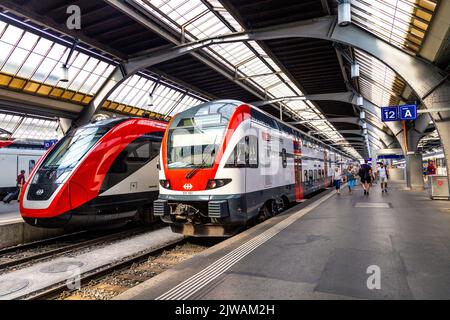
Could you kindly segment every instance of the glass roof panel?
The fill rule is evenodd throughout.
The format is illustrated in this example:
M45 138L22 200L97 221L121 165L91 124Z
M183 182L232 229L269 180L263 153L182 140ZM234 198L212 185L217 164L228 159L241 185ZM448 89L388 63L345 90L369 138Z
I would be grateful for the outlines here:
M76 48L68 62L69 76L69 82L60 82L60 67L66 62L70 50L69 45L53 41L43 37L0 20L0 75L0 85L16 89L20 89L28 93L43 95L50 97L68 99L76 103L87 104L97 92L115 68L114 63L101 57L86 54ZM142 74L131 78L111 96L119 99L115 105L123 104L147 109L148 93L154 80L149 80L153 77ZM155 98L161 99L162 107L170 111L172 106L186 89L176 84L161 81L160 88L169 88L162 94L156 93ZM202 103L206 98L192 99L192 103ZM188 96L197 94L189 92ZM108 109L112 111L116 109L112 108ZM162 95L168 94L166 98ZM183 106L187 106L186 102Z
M62 137L62 133L59 127L58 121L54 120L40 119L4 113L0 113L0 128L9 131L12 135L7 137L14 139L32 139L41 140L58 139Z
M139 5L178 32L190 41L221 35L244 30L243 26L226 10L218 0L133 0ZM301 90L293 84L285 74L281 72L279 66L272 60L258 43L253 41L248 43L234 43L215 45L201 49L221 62L235 74L238 81L244 81L261 90L262 95L267 95L269 99L285 96L302 95ZM296 114L294 109L290 109L291 104L295 107L300 105L299 109L306 109L304 104L283 103L286 110L289 110L300 119L305 119L308 113L308 118L319 117L319 112L313 104L308 105L309 113L304 112ZM304 125L314 128L322 128L322 124L317 127L314 121ZM321 122L333 130L337 130L325 119ZM335 131L335 137L342 138L339 132Z
M425 1L413 0L352 0L352 21L357 25L375 34L391 44L413 53L417 53L419 50L437 4L437 0L427 0Z

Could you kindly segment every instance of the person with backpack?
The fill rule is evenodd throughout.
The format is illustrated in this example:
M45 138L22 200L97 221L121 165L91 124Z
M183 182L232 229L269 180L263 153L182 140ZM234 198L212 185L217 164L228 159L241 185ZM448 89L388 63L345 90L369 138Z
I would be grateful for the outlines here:
M381 162L380 167L378 170L378 176L380 179L380 186L381 184L382 193L387 193L387 181L389 178L389 171L387 167L388 166L385 166L383 162L382 164Z
M369 195L369 193L372 181L372 169L370 165L368 164L368 160L366 159L364 164L362 164L360 170L359 169L359 174L361 181L362 186L364 190L364 195Z

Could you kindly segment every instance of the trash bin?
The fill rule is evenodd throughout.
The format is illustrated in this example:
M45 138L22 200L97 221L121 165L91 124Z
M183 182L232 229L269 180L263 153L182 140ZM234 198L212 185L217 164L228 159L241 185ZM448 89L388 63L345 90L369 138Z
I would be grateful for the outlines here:
M428 187L430 198L433 199L440 199L449 200L449 192L448 177L445 175L429 175L428 177L429 189Z

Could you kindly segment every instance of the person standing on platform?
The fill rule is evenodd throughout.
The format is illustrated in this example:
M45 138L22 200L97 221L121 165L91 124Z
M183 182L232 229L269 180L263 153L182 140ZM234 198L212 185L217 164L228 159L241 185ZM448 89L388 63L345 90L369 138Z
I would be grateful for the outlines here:
M349 165L346 174L346 176L348 183L349 194L352 194L352 192L356 184L356 181L353 167L351 166L353 165Z
M429 160L427 170L428 175L435 175L436 173L436 168L432 160Z
M389 172L387 166L384 165L384 163L381 163L380 167L378 170L378 176L380 180L381 190L382 188L382 193L387 193L387 181L389 177Z
M336 189L336 193L339 194L340 194L340 189L342 174L341 169L338 167L336 167L333 173L334 184Z
M359 175L360 177L362 186L364 190L364 195L369 195L372 179L372 169L370 165L368 164L368 160L366 159L364 164L362 164L359 171Z
M20 197L23 186L25 183L25 170L21 170L20 174L17 177L17 194L18 194L17 199L18 203L20 201Z

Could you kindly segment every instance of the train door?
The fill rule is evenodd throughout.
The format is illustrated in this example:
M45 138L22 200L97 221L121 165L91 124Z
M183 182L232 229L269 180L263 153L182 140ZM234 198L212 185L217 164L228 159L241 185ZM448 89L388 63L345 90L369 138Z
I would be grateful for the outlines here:
M293 142L294 142L294 163L295 185L295 193L296 201L300 201L304 197L303 190L302 171L301 150L301 140L297 138L295 138Z
M17 169L17 156L9 154L0 154L0 164L1 168L0 173L0 188L7 188L16 187Z
M25 170L25 179L27 179L39 157L39 156L18 155L17 166L17 176L21 170Z
M273 180L272 163L272 138L270 133L262 131L261 149L262 167L261 174L262 172L264 188L268 189L272 187Z

